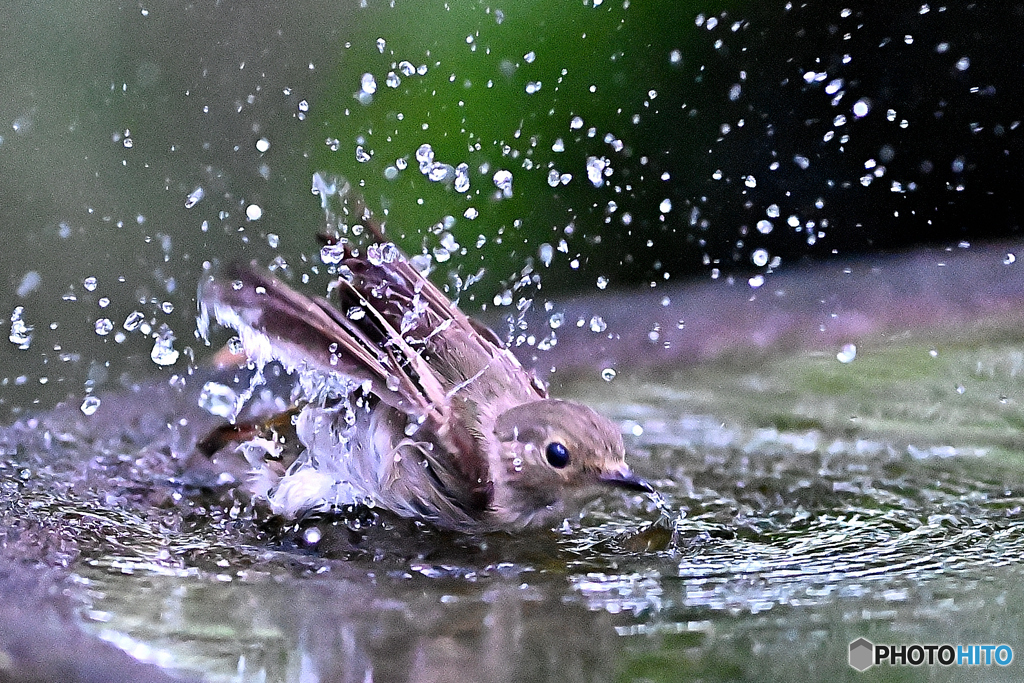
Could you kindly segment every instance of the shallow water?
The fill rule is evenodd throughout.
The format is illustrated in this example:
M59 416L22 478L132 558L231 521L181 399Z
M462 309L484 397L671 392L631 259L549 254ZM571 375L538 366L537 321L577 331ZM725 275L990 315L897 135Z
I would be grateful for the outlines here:
M596 500L558 530L468 538L369 513L347 519L312 518L288 529L255 520L207 464L187 455L189 443L216 420L195 408L196 381L181 391L149 386L141 393L104 398L99 412L87 418L75 406L0 430L6 557L20 555L58 570L53 582L71 604L77 627L169 672L214 681L503 680L730 680L876 678L1016 678L1016 663L1006 668L877 667L859 675L847 665L847 644L862 635L877 643L1016 643L1024 631L1021 582L1024 553L1024 478L1020 471L1021 347L1008 340L1013 330L989 329L955 343L933 338L861 345L852 364L815 353L726 361L609 382L567 384L561 393L584 399L622 423L634 469L654 482L664 497L666 511L641 496L613 495Z

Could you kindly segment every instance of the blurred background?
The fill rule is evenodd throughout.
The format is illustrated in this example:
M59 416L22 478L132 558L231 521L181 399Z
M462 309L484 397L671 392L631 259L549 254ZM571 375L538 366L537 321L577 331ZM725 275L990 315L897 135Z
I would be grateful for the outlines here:
M430 255L436 280L468 310L494 319L576 294L668 287L681 280L770 275L802 260L897 249L920 243L958 244L1017 234L1021 220L1023 4L894 2L864 10L833 2L776 3L601 0L514 3L371 0L303 3L71 2L5 3L0 36L0 267L0 421L71 397L89 412L91 396L157 372L178 383L210 352L195 335L195 290L204 266L231 259L257 260L296 282L319 273L306 292L322 291L314 235L325 223L319 199L310 194L313 173L347 177L408 253Z

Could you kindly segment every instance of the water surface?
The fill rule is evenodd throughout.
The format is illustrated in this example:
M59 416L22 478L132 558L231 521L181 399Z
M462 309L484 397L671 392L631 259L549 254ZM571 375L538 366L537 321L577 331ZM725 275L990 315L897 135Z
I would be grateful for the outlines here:
M860 637L890 643L1017 643L1020 635L1024 484L1020 471L1019 373L1024 353L1010 329L997 329L861 344L852 363L813 351L718 363L565 385L562 392L589 402L621 423L634 469L654 482L665 497L667 512L642 496L606 495L554 530L475 537L446 533L374 513L308 520L287 527L254 517L218 480L218 470L187 454L192 439L217 420L196 408L193 381L182 390L155 384L105 400L89 418L75 406L3 429L6 553L18 537L34 549L22 553L55 570L78 628L174 675L221 681L505 680L704 680L833 679L856 675L846 662L848 642ZM1017 678L1015 665L983 669L874 668L863 678Z

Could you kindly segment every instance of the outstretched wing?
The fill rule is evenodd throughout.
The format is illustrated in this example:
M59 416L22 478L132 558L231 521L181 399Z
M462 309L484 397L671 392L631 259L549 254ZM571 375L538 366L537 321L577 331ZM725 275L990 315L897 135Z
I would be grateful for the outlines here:
M222 278L209 277L199 288L200 321L208 319L211 314L219 323L238 331L246 355L257 364L278 360L290 371L312 371L321 374L327 382L338 376L372 382L373 393L386 403L412 415L442 420L444 392L438 379L427 364L395 333L386 341L372 338L325 300L308 297L295 291L278 279L250 265L231 266Z
M487 372L489 367L495 368L489 374L518 385L531 376L493 331L464 313L406 259L393 243L384 242L383 234L374 229L378 242L369 246L362 256L349 255L343 262L343 275L332 291L339 308L368 338L386 344L395 332L421 358L426 359L440 379L446 393ZM531 385L536 398L546 398L546 389L538 383L527 380L524 384ZM509 371L518 377L505 376Z

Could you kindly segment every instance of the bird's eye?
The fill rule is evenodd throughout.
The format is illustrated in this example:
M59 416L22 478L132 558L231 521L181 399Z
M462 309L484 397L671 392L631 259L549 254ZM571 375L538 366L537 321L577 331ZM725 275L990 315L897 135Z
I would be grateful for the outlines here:
M552 442L547 445L545 453L548 463L553 467L560 469L565 467L569 464L570 457L568 449L562 443L556 442Z

